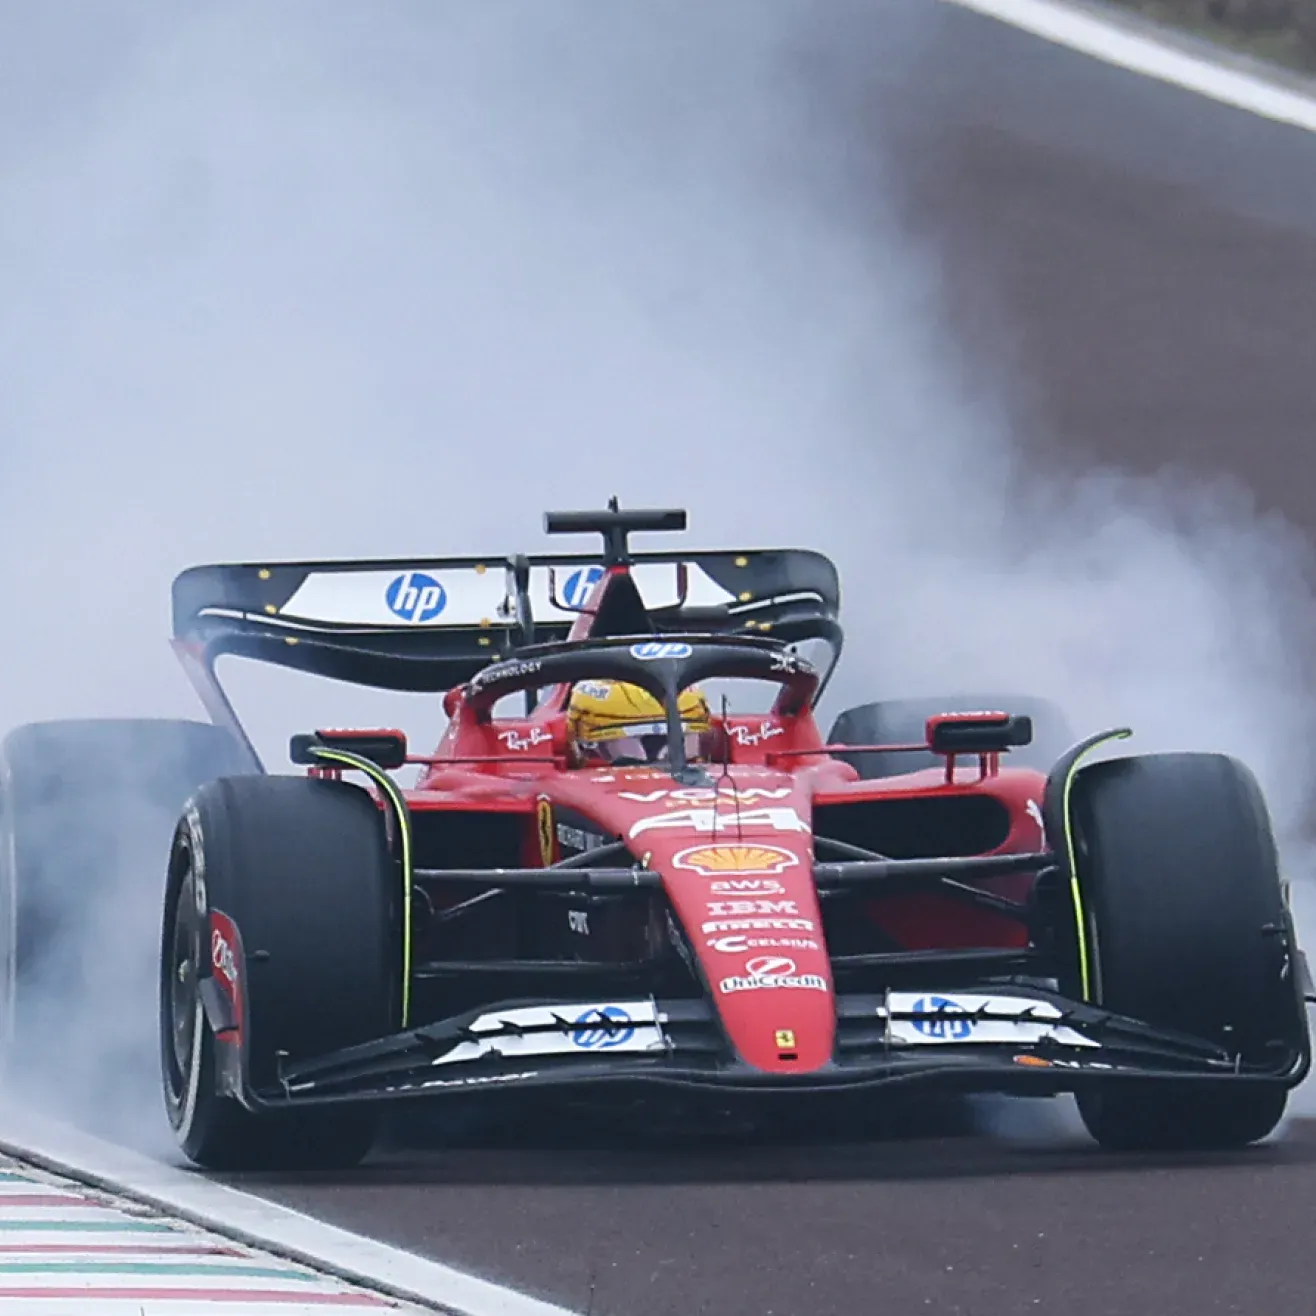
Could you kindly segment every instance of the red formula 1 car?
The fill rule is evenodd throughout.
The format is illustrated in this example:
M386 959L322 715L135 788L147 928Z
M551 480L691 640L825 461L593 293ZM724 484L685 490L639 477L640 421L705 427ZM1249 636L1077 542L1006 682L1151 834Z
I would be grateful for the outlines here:
M243 736L213 673L217 656L232 652L364 685L441 694L450 722L436 750L416 756L399 730L323 730L293 737L290 754L306 776L244 772L208 782L189 800L174 835L162 925L161 1038L165 1099L182 1149L208 1166L348 1163L366 1153L383 1100L559 1091L604 1102L625 1094L754 1102L902 1084L1038 1095L1074 1090L1089 1131L1105 1146L1239 1146L1268 1134L1309 1065L1305 970L1279 873L1265 805L1249 770L1227 756L1189 753L1082 760L1121 729L1029 763L1047 706L869 705L845 712L825 739L812 711L841 651L838 575L824 556L804 551L632 553L631 532L684 529L684 512L620 511L547 514L549 532L602 534L601 554L529 558L205 566L175 582L176 645L217 723ZM405 791L391 775L411 763L422 771Z

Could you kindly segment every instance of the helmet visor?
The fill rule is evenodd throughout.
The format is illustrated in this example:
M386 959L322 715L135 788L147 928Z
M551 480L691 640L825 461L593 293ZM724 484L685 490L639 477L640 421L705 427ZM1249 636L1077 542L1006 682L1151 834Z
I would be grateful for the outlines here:
M637 728L635 734L599 742L591 747L594 754L609 763L617 766L657 764L669 761L669 738L665 726ZM696 759L700 756L701 735L697 732L686 732L683 737L685 756L688 761Z

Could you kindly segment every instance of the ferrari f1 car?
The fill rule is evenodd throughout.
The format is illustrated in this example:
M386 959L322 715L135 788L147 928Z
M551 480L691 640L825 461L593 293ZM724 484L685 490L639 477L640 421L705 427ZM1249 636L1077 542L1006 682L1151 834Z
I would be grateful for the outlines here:
M232 756L244 762L200 786L180 811L168 864L159 966L159 1036L165 1103L184 1154L206 1167L352 1164L370 1149L382 1103L538 1100L549 1090L588 1102L640 1098L757 1103L924 1087L1031 1095L1074 1092L1086 1127L1103 1147L1229 1147L1268 1135L1311 1062L1304 1001L1310 992L1262 795L1245 765L1213 752L1111 757L1122 727L1057 746L1060 713L1040 700L967 697L871 704L844 711L824 738L813 712L842 652L838 574L826 557L808 550L633 552L631 533L685 529L685 512L619 510L546 514L548 532L601 534L602 552L538 557L206 566L185 571L174 584L175 645ZM214 673L221 655L233 653L367 686L435 693L450 720L437 749L417 755L400 729L323 729L293 736L289 755L305 776L264 771Z

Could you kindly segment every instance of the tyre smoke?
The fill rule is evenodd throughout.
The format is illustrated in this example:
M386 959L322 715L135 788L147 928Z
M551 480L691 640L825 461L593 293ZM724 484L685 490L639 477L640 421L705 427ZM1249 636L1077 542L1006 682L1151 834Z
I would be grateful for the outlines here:
M992 375L948 324L935 245L903 225L881 128L856 114L874 84L905 101L920 94L903 73L934 29L919 3L805 5L802 0L725 0L717 6L408 3L134 3L10 7L0 18L0 380L0 611L17 637L0 660L0 725L75 716L203 716L166 646L170 578L194 562L537 550L543 509L622 503L689 507L692 545L818 546L841 566L851 647L827 704L995 687L1057 699L1080 732L1133 724L1136 749L1203 748L1239 753L1260 775L1290 856L1300 859L1315 740L1303 662L1312 648L1308 547L1289 526L1258 516L1240 489L1096 471L1059 481L1030 470L1013 437L1028 416L1012 382ZM233 692L269 764L284 770L286 735L319 722L401 721L420 741L442 729L436 704L319 687L234 663ZM77 1043L108 1055L119 1019L155 1004L145 981ZM157 1136L154 1056L144 1076L115 1062L124 1088L142 1092L133 1138ZM156 909L122 911L125 942L155 927ZM90 1086L60 1100L94 1124L100 1098Z

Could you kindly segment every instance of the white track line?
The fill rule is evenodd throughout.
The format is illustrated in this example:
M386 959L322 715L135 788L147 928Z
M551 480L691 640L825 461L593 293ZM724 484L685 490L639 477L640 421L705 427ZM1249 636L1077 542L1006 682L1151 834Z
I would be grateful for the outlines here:
M1141 33L1116 21L1056 0L942 0L1002 21L1042 38L1128 70L1172 84L1236 108L1307 131L1316 131L1316 97L1280 85L1259 74L1250 74Z
M160 1162L45 1119L26 1110L7 1106L0 1108L0 1150L12 1156L152 1206L175 1217L390 1295L460 1316L579 1316L572 1311L337 1227L206 1178L200 1174Z

